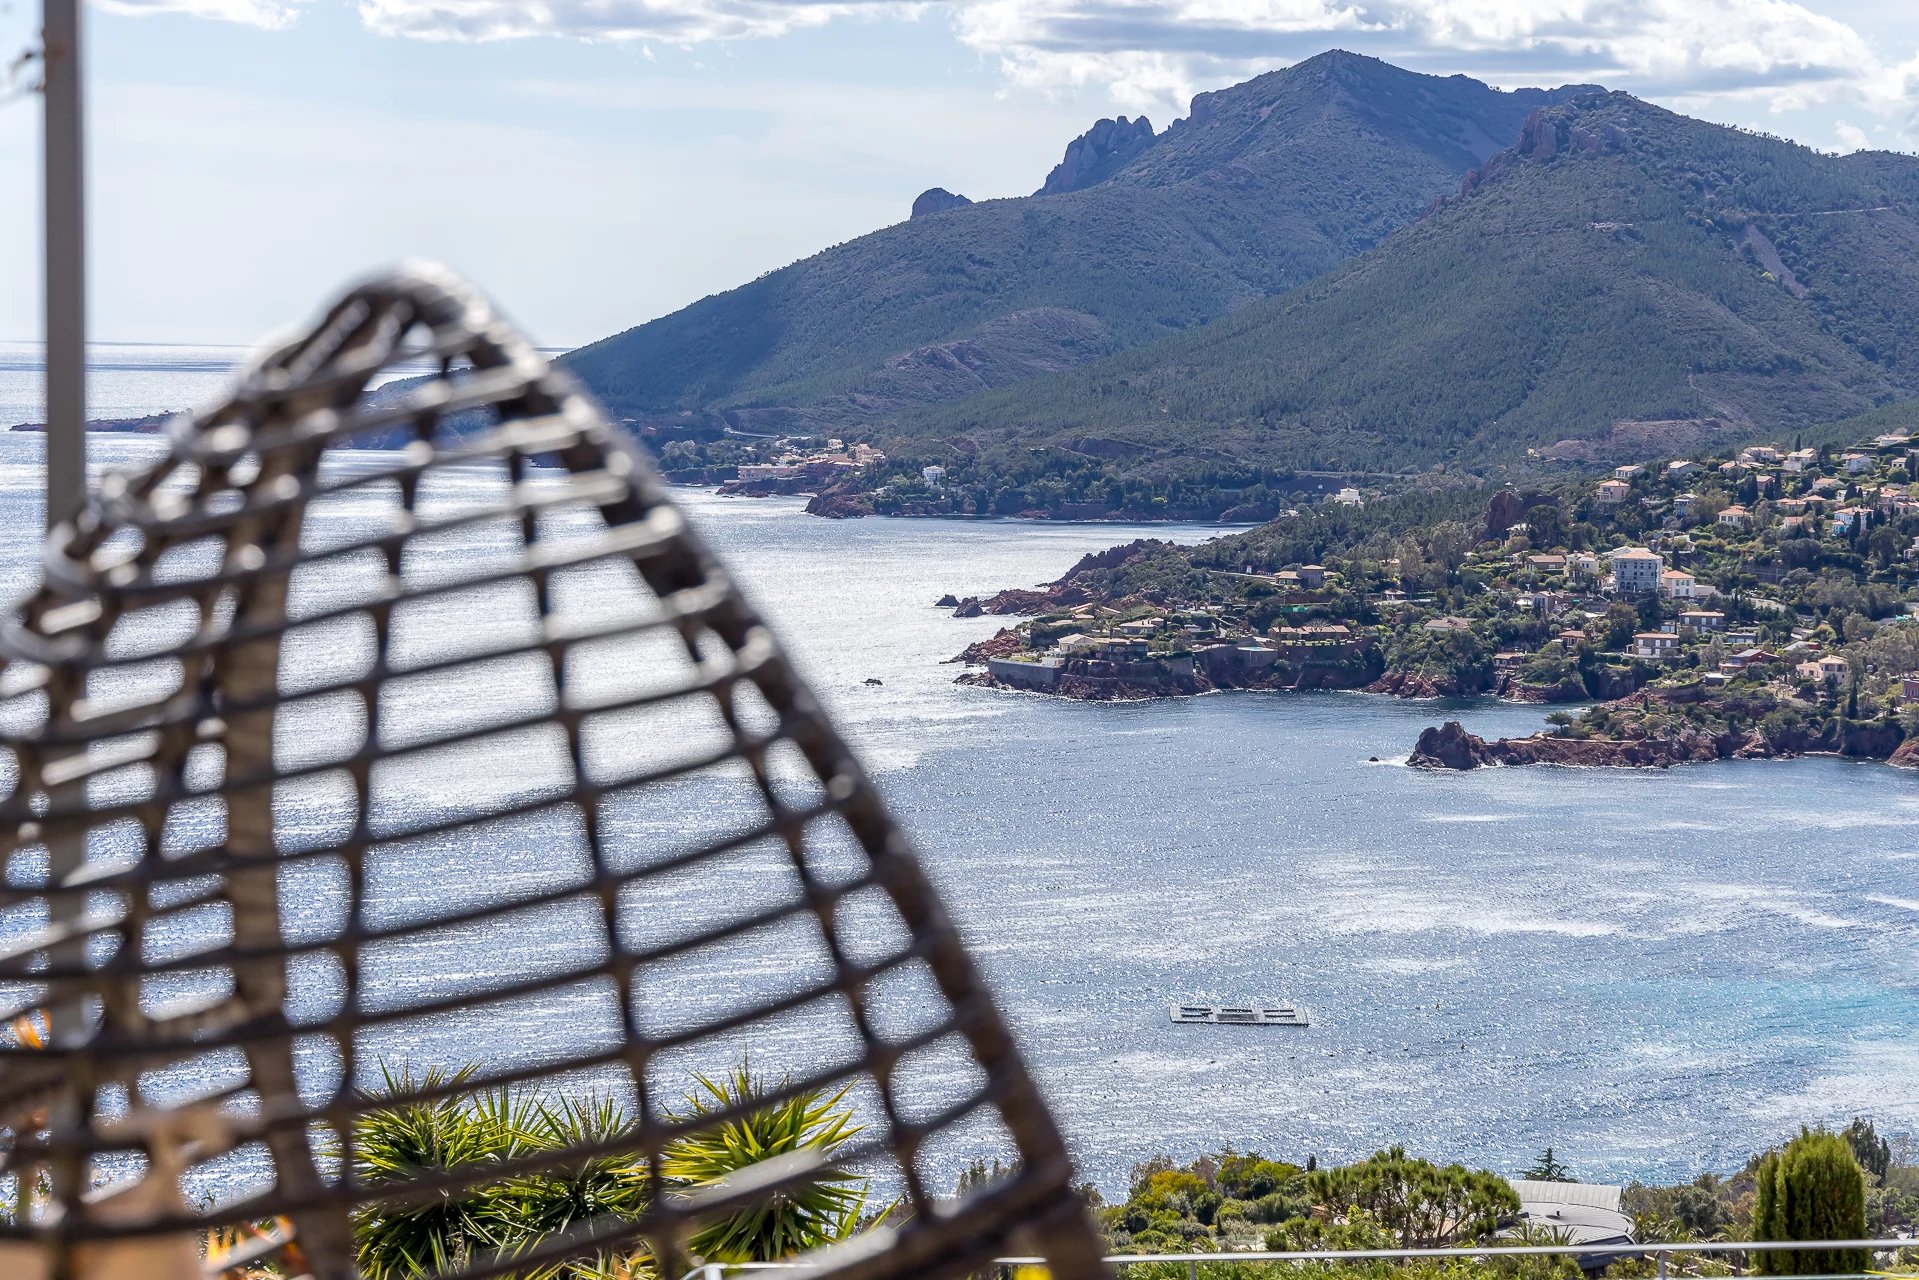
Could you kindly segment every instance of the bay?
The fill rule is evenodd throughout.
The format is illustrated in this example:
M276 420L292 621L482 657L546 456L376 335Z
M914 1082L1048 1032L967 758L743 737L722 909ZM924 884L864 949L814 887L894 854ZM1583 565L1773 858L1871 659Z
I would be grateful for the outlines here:
M1388 1144L1510 1172L1551 1143L1581 1178L1675 1178L1731 1166L1800 1124L1870 1114L1894 1132L1919 1123L1919 778L1881 766L1826 759L1726 763L1665 771L1521 769L1432 776L1399 766L1421 726L1456 716L1480 733L1530 732L1540 709L1478 702L1442 706L1354 694L1234 694L1146 704L1090 705L955 686L944 659L1003 623L953 619L932 600L1055 578L1079 555L1140 535L1194 541L1217 531L1193 527L812 520L791 500L739 500L683 490L683 503L778 630L908 826L982 963L1088 1174L1117 1193L1132 1162L1160 1152L1183 1158L1229 1143L1295 1159L1345 1160ZM39 503L38 438L0 437L0 584L15 593L31 582ZM1171 1026L1167 1001L1199 995L1293 997L1314 1013L1310 1030ZM535 1024L499 1031L483 1052L511 1057L553 1029ZM127 464L152 454L156 441L95 440L96 462ZM497 956L538 961L538 939L492 938ZM452 1034L416 1047L451 1060L474 1046ZM422 880L418 892L451 892L451 878Z

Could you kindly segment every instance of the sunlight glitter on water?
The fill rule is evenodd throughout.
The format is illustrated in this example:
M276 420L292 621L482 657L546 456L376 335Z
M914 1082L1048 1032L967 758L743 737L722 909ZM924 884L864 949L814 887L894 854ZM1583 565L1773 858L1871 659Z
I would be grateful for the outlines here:
M1479 733L1526 733L1540 724L1539 707L1404 702L1359 695L1232 695L1146 705L1092 706L953 686L948 657L1005 624L1001 618L953 619L932 600L1052 579L1081 555L1139 535L1198 540L1213 530L808 519L793 500L742 501L688 490L682 501L775 625L908 824L987 970L1090 1174L1115 1190L1132 1161L1161 1151L1185 1157L1229 1143L1292 1157L1348 1158L1397 1141L1423 1153L1513 1169L1551 1142L1587 1177L1676 1177L1731 1166L1790 1126L1873 1109L1885 1127L1919 1126L1919 1093L1898 1029L1919 1024L1919 871L1907 827L1919 805L1919 779L1894 770L1827 760L1731 763L1662 772L1518 769L1439 777L1392 766L1424 725L1461 717ZM396 871L394 903L486 885L503 893L542 883L547 837L530 827ZM30 581L38 502L38 438L0 436L0 581L16 589ZM1171 1026L1166 1002L1197 991L1297 999L1315 1014L1305 1033ZM635 841L672 840L726 815L694 789L627 817ZM434 961L456 975L545 961L538 937L496 931ZM429 812L487 767L455 758L406 780L396 811ZM472 1050L473 1027L411 1029L410 1053L453 1060ZM532 1051L569 1016L556 1004L492 1043L503 1056ZM284 812L287 840L324 840L327 824L296 792ZM96 458L126 461L152 453L153 440L95 441ZM657 904L670 913L701 909L697 885ZM763 962L737 980L779 983L779 966ZM349 527L366 509L344 503L329 516ZM436 710L424 685L413 711L426 724ZM348 650L321 644L311 656L323 666ZM451 539L445 556L485 554Z

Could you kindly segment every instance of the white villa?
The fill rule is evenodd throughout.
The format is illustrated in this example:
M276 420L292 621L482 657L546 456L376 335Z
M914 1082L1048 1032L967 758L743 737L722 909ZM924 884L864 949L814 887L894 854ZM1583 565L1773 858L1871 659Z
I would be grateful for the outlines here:
M1614 550L1609 556L1615 592L1619 594L1642 594L1658 590L1664 565L1662 557L1644 546L1630 546Z

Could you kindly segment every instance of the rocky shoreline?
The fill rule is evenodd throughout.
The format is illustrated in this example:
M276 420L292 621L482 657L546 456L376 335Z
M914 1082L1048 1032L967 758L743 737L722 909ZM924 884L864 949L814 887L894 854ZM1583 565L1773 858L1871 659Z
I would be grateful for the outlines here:
M1227 691L1355 691L1414 700L1486 696L1509 702L1538 705L1582 701L1588 696L1582 688L1533 686L1504 678L1488 689L1462 689L1454 682L1416 673L1377 671L1375 658L1327 662L1281 663L1249 670L1228 661L1194 662L1190 669L1114 670L1117 664L1094 662L1074 663L1061 673L1056 685L1044 691L1050 695L1084 701L1141 701ZM954 679L957 684L1027 693L1035 690L996 676L989 664L995 659L1009 659L1024 651L1026 640L1016 628L1004 627L987 639L970 645L946 662L988 669L967 671ZM988 612L972 599L961 603L959 616L972 617ZM1148 664L1128 663L1125 668L1145 668Z
M1884 761L1896 767L1919 768L1919 738L1905 738L1897 726L1834 721L1818 733L1797 732L1770 739L1758 730L1718 732L1694 731L1666 737L1617 738L1578 738L1543 732L1528 737L1488 740L1468 732L1458 720L1423 730L1407 763L1416 768L1463 771L1481 767L1544 764L1585 767L1659 768L1721 760L1780 759L1815 754Z
M153 435L163 433L177 414L171 411L134 417L109 419L89 419L84 428L90 432L114 434L138 434ZM44 422L16 423L7 429L11 432L43 433L47 430Z

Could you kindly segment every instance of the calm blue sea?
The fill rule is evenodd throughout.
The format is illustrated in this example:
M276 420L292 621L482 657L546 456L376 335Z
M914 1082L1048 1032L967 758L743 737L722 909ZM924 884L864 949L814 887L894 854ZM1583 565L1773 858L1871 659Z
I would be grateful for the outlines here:
M1919 1126L1919 776L1837 760L1729 763L1665 771L1494 770L1436 777L1399 766L1422 726L1457 716L1481 733L1530 732L1539 711L1485 702L1442 706L1351 694L1237 694L1151 704L1092 706L953 686L945 658L999 626L998 619L952 620L933 599L1054 578L1079 555L1137 535L1203 539L1208 529L807 519L793 500L732 500L686 490L686 506L775 624L906 820L984 964L1090 1176L1117 1191L1132 1161L1160 1152L1186 1157L1227 1144L1297 1159L1354 1157L1386 1144L1512 1171L1550 1143L1582 1179L1673 1178L1728 1167L1799 1124L1869 1113L1893 1131ZM30 581L39 507L38 436L0 435L0 585L14 593ZM218 388L226 352L148 348L177 354L122 360L108 414L178 407ZM1311 1030L1172 1027L1168 1000L1204 994L1293 997L1313 1011ZM0 368L0 423L36 376L25 358ZM472 961L537 962L519 936L479 940ZM553 1029L532 1024L480 1042L486 1054L513 1056ZM127 463L152 452L153 440L96 440L95 461ZM476 1051L473 1036L451 1032L413 1047L453 1062ZM484 873L509 877L533 845L500 853Z

